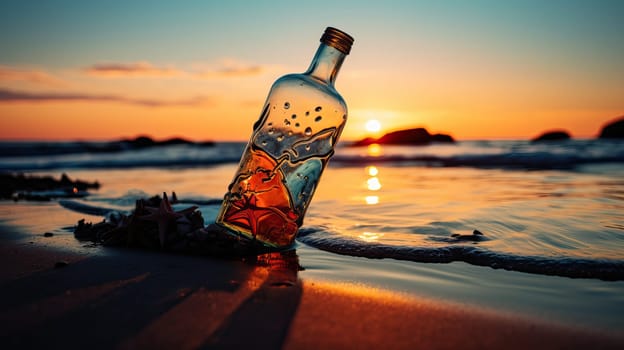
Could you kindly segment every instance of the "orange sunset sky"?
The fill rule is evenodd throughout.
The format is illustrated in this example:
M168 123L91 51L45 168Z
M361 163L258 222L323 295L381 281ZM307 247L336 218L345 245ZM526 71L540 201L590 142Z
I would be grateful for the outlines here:
M0 140L41 140L112 139L146 134L158 139L176 136L197 140L247 140L272 82L283 74L306 70L326 26L336 26L355 37L355 43L338 76L336 86L349 105L349 120L342 137L351 140L371 135L364 127L369 120L378 120L382 132L400 128L422 126L433 132L449 133L458 139L529 138L551 129L565 129L575 137L595 137L604 123L624 114L624 1L424 1L319 1L299 4L288 1L185 1L181 2L133 1L111 1L94 4L82 1L3 1L0 5Z

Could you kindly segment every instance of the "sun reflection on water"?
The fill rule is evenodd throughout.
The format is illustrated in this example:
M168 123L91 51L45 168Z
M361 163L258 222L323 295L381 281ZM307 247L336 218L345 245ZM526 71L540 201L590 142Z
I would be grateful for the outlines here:
M382 155L382 147L378 144L369 144L367 150L368 155L373 157L377 157Z
M370 205L374 205L379 203L379 196L373 195L369 196L366 196L365 198L366 204Z
M361 239L367 242L375 242L379 240L380 238L384 236L384 234L382 233L368 232L366 231L364 232L358 236Z
M379 170L375 165L371 165L364 168L368 176L369 176L366 183L366 187L368 191L379 191L382 186L378 176L379 174ZM379 203L379 195L366 195L364 198L367 205L375 205Z
M377 176L378 174L378 168L375 166L370 166L366 167L367 172L369 176Z
M381 189L381 184L378 177L372 177L367 180L367 186L369 190L374 191Z

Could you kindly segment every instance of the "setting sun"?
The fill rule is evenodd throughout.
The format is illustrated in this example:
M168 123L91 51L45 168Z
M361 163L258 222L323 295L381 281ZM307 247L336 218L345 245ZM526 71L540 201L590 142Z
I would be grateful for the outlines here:
M367 131L372 132L379 132L381 129L381 125L379 121L374 119L367 121L365 127Z

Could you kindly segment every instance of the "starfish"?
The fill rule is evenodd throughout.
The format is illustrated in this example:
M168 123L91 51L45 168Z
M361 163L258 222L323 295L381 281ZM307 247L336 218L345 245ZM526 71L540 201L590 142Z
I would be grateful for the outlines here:
M165 239L168 226L171 221L183 216L196 210L196 205L185 209L178 212L174 211L165 192L163 192L163 197L158 208L150 207L144 207L150 214L139 216L142 220L155 221L158 225L159 233L159 237L161 248L164 247Z
M227 217L227 220L238 223L247 223L254 237L255 237L259 230L258 224L261 219L266 216L280 213L276 208L265 208L256 206L257 200L255 194L251 194L248 199L246 195L241 203L235 203L240 205L238 211Z

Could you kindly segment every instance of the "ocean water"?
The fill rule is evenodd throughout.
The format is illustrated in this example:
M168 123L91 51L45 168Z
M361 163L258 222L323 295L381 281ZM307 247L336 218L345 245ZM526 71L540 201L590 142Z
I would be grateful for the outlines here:
M578 323L598 325L613 329L624 328L624 156L624 142L600 140L571 140L536 144L525 141L465 141L454 144L412 147L378 146L352 148L342 144L323 175L297 239L296 248L305 271L300 274L304 277L373 284L410 293L418 293L497 308L543 315ZM198 203L207 222L213 221L219 208L218 204L234 174L244 143L218 143L214 146L178 145L114 152L92 152L78 143L4 143L0 144L0 171L55 175L65 172L72 178L100 182L103 187L77 202L124 211L132 210L135 199L173 191L187 203ZM48 217L43 214L50 207L69 213L58 202L36 203L0 201L0 219L10 224L26 226L37 232L54 230L69 237L62 241L71 246L71 234L61 228L75 223L75 217L86 217L79 213ZM36 214L24 215L25 208Z

